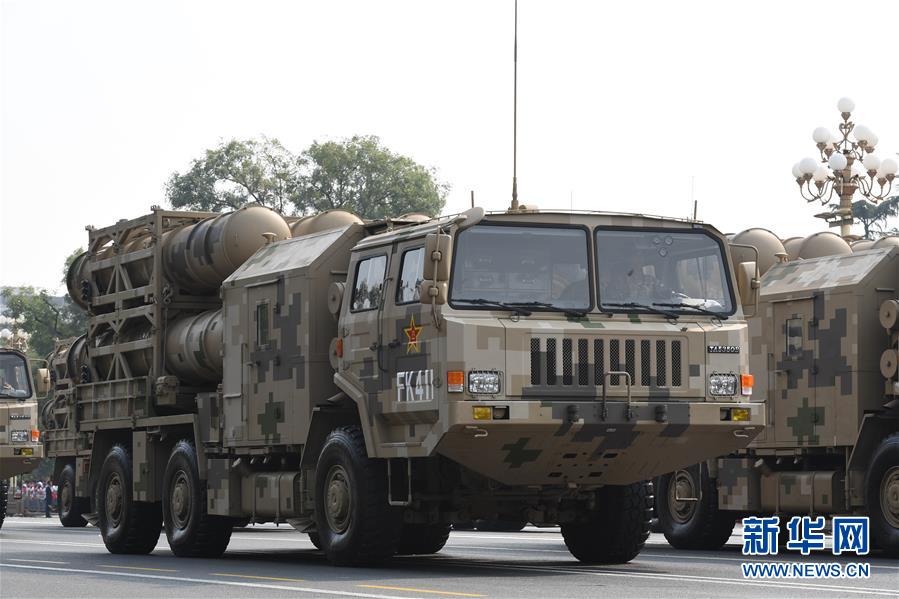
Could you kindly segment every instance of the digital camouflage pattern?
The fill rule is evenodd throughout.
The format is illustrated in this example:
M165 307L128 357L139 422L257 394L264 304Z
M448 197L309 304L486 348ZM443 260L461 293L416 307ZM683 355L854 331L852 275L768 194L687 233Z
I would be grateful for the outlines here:
M762 278L758 316L750 319L751 370L755 376L757 394L767 400L768 426L749 446L750 458L719 458L719 506L724 509L755 512L834 513L862 505L861 487L866 465L863 451L871 451L884 431L863 431L866 415L881 413L895 390L880 372L881 354L896 343L877 318L882 303L896 297L899 274L899 254L894 246L841 255L785 262L773 266ZM855 446L861 444L861 450L849 462ZM840 473L849 465L846 475Z
M37 431L38 427L37 399L27 358L21 351L0 347L0 394L5 390L10 393L9 397L0 397L0 481L32 471L40 462L44 453L42 444L32 438L32 431ZM16 397L10 394L14 391L22 391ZM18 437L24 434L24 440ZM15 431L16 439L12 438Z
M288 520L299 528L309 527L314 462L325 436L334 426L359 421L369 457L445 459L494 484L580 489L644 480L685 465L741 449L764 428L766 406L753 396L710 396L707 383L712 373L749 373L748 328L740 309L726 320L687 312L674 319L654 314L602 314L595 310L583 317L540 311L521 317L507 310L474 310L397 301L403 254L424 247L428 233L454 234L461 220L350 222L286 240L281 218L263 210L249 237L227 229L220 215L156 210L150 215L91 232L88 254L69 278L91 310L84 351L59 353L53 363L74 361L67 378L60 376L46 421L50 454L74 462L80 492L87 495L113 439L109 431L127 432L134 466L135 499L158 502L168 452L179 438L195 441L210 514ZM547 224L704 231L724 247L724 237L710 226L694 222L633 215L523 211L486 215L484 222ZM501 391L491 396L448 392L448 373L499 372ZM385 267L383 278L352 297L358 265L372 259ZM748 420L735 422L722 418L722 409L747 408ZM249 243L258 246L249 258L234 264ZM474 408L491 408L488 420L474 418ZM727 280L736 293L732 267L727 263ZM733 347L734 352L717 352L708 348ZM548 376L535 383L534 369ZM622 371L633 381L629 392Z

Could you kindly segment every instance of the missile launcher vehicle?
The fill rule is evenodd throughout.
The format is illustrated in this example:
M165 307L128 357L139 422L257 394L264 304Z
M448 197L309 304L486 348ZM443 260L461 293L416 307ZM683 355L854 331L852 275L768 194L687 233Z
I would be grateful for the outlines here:
M753 228L734 237L734 241L757 248L762 274L759 302L750 323L750 369L755 376L758 397L767 400L768 418L766 429L744 450L667 474L656 481L659 524L672 546L688 549L714 549L727 542L737 518L752 515L780 515L782 525L795 515L868 515L873 546L889 554L899 554L899 358L899 252L895 238L850 245L832 233L818 233L800 241L798 255L791 255L772 232ZM731 249L736 261L745 247Z
M621 563L636 557L647 536L653 476L741 448L763 430L765 406L752 398L747 348L748 329L739 303L757 293L755 261L732 264L722 234L698 222L619 214L542 212L531 209L486 214L480 208L435 220L418 214L368 223L339 210L293 220L256 205L225 215L157 210L146 216L90 231L88 251L74 263L67 279L71 294L90 314L87 334L60 345L51 361L55 390L43 414L48 455L56 457L56 476L68 490L59 518L71 527L88 519L100 528L106 547L113 553L145 553L154 549L162 527L176 556L216 556L225 551L235 521L284 522L309 535L335 565L368 563L397 554L435 553L445 544L451 525L480 519L559 524L572 555L588 563Z
M10 348L0 348L0 528L6 515L9 486L8 482L11 477L29 472L39 465L44 453L38 426L38 394L47 391L48 382L44 377L46 370L39 371L43 375L34 382L28 360L23 352Z

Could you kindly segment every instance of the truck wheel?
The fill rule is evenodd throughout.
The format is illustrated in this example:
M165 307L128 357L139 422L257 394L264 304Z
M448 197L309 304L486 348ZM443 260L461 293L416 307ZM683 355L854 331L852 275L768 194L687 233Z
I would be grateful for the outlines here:
M70 464L64 467L61 473L57 500L58 506L58 514L61 524L65 527L83 527L87 525L87 521L82 516L82 514L89 511L89 502L87 498L76 497L75 492L75 476L74 467Z
M597 509L588 512L585 520L562 524L561 531L566 545L573 556L582 562L593 564L619 564L629 562L640 553L649 535L649 525L653 502L653 485L648 480L623 486L606 486L597 491Z
M438 553L443 548L447 541L451 530L451 524L404 524L397 547L397 555L422 555Z
M230 541L234 521L228 517L207 514L207 494L205 485L199 478L196 451L192 443L183 439L175 444L166 467L163 479L163 517L166 535L170 548L175 555L181 557L219 557L224 553Z
M715 480L710 478L707 465L702 463L660 477L656 506L660 526L668 542L677 549L712 550L721 548L731 536L736 519L735 513L719 510L717 484ZM687 501L677 498L696 498L700 501Z
M386 467L384 461L367 458L363 434L359 426L345 426L333 430L328 436L318 459L315 474L315 515L317 532L326 556L334 565L351 565L379 562L395 554L398 538L401 530L400 513L388 505Z
M109 452L102 465L96 489L96 507L99 526L104 543L109 552L116 554L148 554L154 549L158 541L161 525L161 513L158 504L133 501L132 484L132 461L127 449L120 445L115 445Z
M317 532L309 532L308 536L311 542L312 542L316 549L321 550L322 548L321 540Z
M870 520L871 538L875 547L882 550L890 556L899 555L899 434L893 434L882 441L875 451L869 465L865 483L865 503Z
M8 501L8 492L9 486L8 481L2 480L0 483L0 528L2 528L3 523L5 519L7 509Z

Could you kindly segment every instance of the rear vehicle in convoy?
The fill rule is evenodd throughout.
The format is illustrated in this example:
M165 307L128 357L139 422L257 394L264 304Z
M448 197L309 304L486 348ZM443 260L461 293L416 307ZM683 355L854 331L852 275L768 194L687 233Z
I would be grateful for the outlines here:
M647 536L653 476L742 448L762 430L765 405L752 401L746 345L749 337L739 300L754 296L755 263L731 264L722 234L702 223L629 215L523 210L486 214L480 208L436 220L414 215L368 223L340 210L287 221L267 208L251 206L227 215L154 210L152 214L89 232L89 250L73 266L68 278L70 293L90 313L87 335L61 346L52 361L56 390L44 413L48 454L56 458L57 477L71 488L70 501L59 511L64 524L86 517L99 527L110 552L143 554L154 549L162 526L176 556L214 556L225 551L235 520L286 522L309 535L335 565L373 562L395 554L439 552L453 524L482 520L559 524L572 555L588 563L621 563L636 557Z
M669 542L677 548L712 549L725 544L738 517L750 515L780 515L782 525L794 515L868 515L873 546L891 554L899 554L899 365L899 241L893 238L850 245L832 233L817 233L785 250L776 236L765 230L751 229L738 235L734 241L758 247L762 277L757 315L750 319L751 370L755 376L759 397L767 399L768 420L766 429L744 450L664 475L657 482L659 523Z
M0 348L0 527L5 519L8 501L9 479L14 476L27 473L38 466L43 456L44 451L38 427L37 396L28 360L23 352L10 348Z

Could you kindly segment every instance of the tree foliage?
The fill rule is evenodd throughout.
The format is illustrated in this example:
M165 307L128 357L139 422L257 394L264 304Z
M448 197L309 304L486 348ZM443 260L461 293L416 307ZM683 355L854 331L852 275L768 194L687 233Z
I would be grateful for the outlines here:
M248 202L256 202L286 214L307 214L329 209L341 208L371 219L418 211L435 216L443 209L448 186L436 180L436 172L388 149L374 136L356 136L340 141L315 142L299 155L294 155L275 139L247 140L231 140L205 152L202 158L194 160L186 173L173 173L165 187L168 200L174 208L219 211L234 209Z
M893 196L875 204L862 200L857 201L852 204L853 218L863 225L865 239L872 239L896 233L896 228L888 229L889 219L899 215L899 196Z
M204 156L192 162L189 170L182 174L174 172L166 184L166 196L173 207L209 211L222 211L235 209L249 202L255 202L272 208L283 213L293 204L298 176L298 160L276 140L264 137L260 140L231 140L205 152Z
M396 154L381 145L379 139L373 136L355 136L340 142L314 142L303 154L304 173L299 188L297 207L303 212L314 212L338 208L347 210L371 219L395 216L410 212L419 212L434 216L440 213L444 205L448 187L436 181L436 173L407 157Z
M46 290L32 287L1 287L0 292L6 307L0 315L9 320L3 326L14 331L24 331L28 336L28 347L32 357L44 357L52 351L56 340L81 335L86 332L87 323L86 314L71 299L67 293L62 300L49 294ZM83 250L79 248L67 257L63 270L63 281L69 265Z

